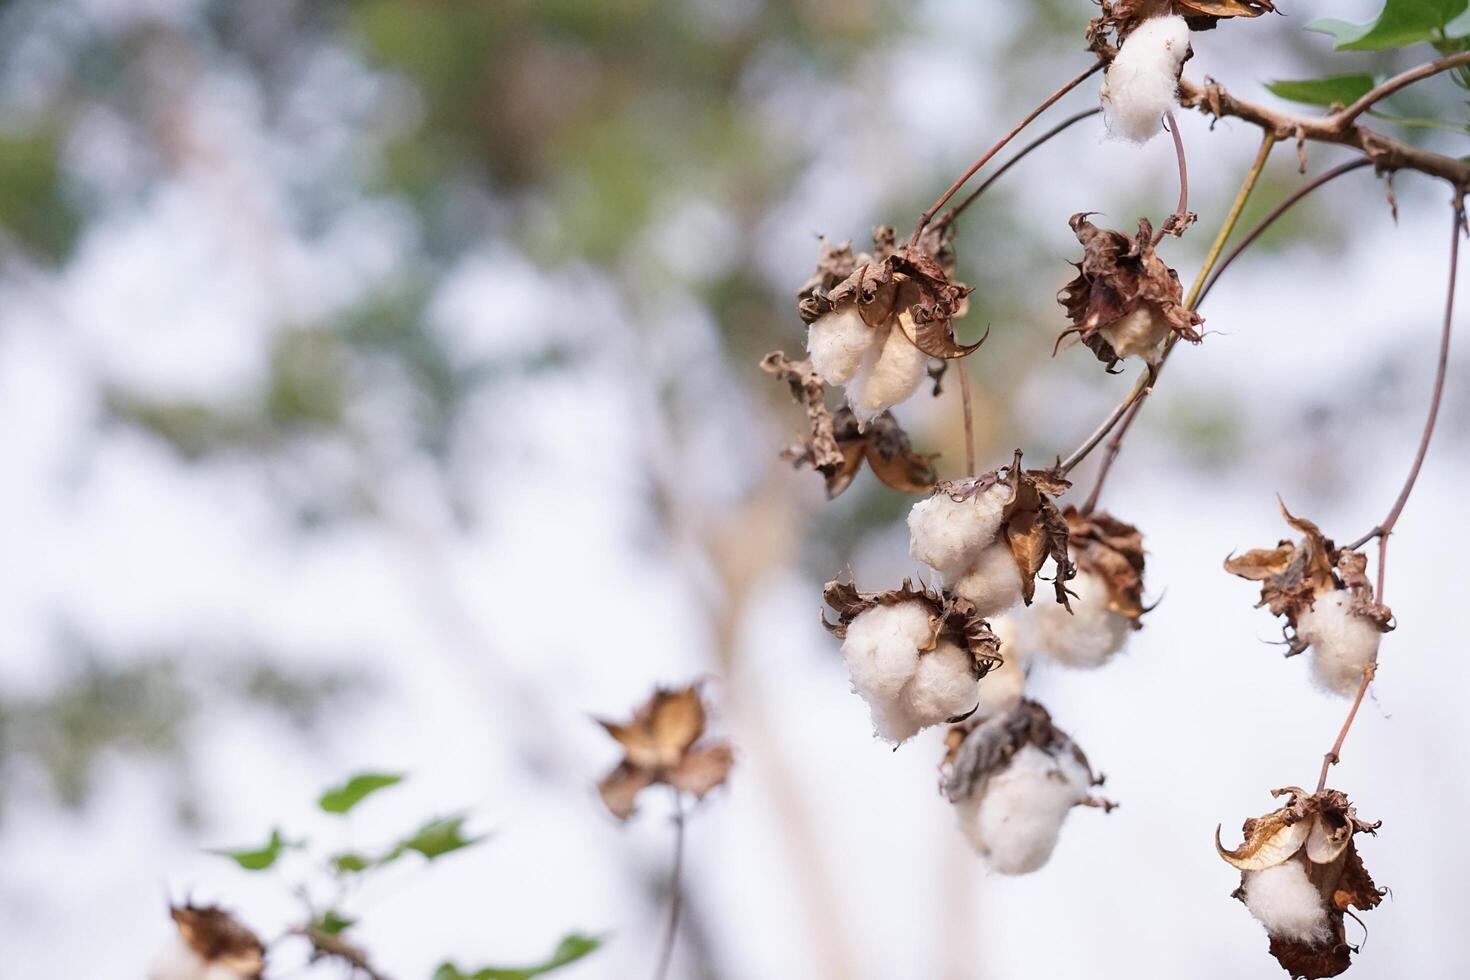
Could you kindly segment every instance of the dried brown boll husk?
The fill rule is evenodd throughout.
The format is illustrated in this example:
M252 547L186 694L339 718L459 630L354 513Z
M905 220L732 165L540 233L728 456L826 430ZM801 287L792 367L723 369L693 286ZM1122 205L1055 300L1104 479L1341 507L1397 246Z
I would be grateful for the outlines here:
M884 225L874 231L874 252L854 254L849 244L835 246L823 241L816 272L797 294L798 312L807 325L828 313L849 306L854 307L873 331L895 320L909 340L924 354L943 359L962 357L977 349L983 341L963 346L955 340L953 321L967 313L970 288L954 281L954 257L949 230L927 230L913 250L896 246L895 230Z
M1365 573L1367 559L1364 553L1337 548L1312 521L1293 516L1279 500L1282 514L1289 525L1304 536L1300 541L1283 540L1273 549L1256 549L1226 559L1223 566L1228 573L1263 584L1260 605L1287 619L1283 630L1288 646L1288 656L1301 653L1309 644L1295 633L1299 618L1322 594L1345 589L1351 594L1350 614L1372 624L1382 633L1394 629L1392 611L1374 600L1374 591Z
M928 608L932 630L928 643L919 648L920 656L933 652L943 640L948 640L970 655L972 672L978 681L1003 662L1000 641L987 622L976 615L971 604L962 598L950 597L924 586L915 589L910 579L905 579L900 589L870 593L859 592L854 583L832 580L824 585L823 599L837 614L837 622L828 621L824 610L821 617L823 626L836 638L846 640L848 626L861 614L877 606L917 602Z
M1308 881L1316 888L1330 929L1330 938L1318 944L1271 934L1269 951L1292 976L1313 979L1339 976L1351 965L1351 953L1356 951L1346 943L1344 920L1350 908L1368 912L1379 904L1385 892L1377 888L1358 855L1353 838L1359 833L1375 834L1380 824L1361 821L1346 795L1330 788L1309 795L1297 786L1272 790L1272 796L1287 796L1287 804L1260 817L1245 820L1243 827L1244 842L1233 851L1222 847L1218 826L1214 845L1223 860L1242 871L1242 883L1231 896L1245 902L1246 875L1294 861L1303 865Z
M723 741L713 741L700 746L694 745L705 733L706 713L697 685L677 690L656 689L648 701L638 708L628 725L597 720L624 749L624 759L598 786L607 809L624 821L634 812L637 795L652 785L664 784L699 798L724 782L734 761L731 747Z
M170 906L170 914L185 945L210 966L221 966L245 980L259 980L264 970L265 947L256 934L219 906L185 906Z
M1079 275L1058 292L1058 302L1065 308L1073 326L1059 334L1057 345L1073 333L1105 363L1110 374L1124 357L1138 354L1152 367L1157 364L1158 345L1170 332L1196 344L1202 339L1196 327L1204 322L1202 317L1182 305L1183 292L1178 275L1159 258L1154 250L1152 225L1145 217L1139 220L1137 236L1131 237L1119 231L1100 229L1088 220L1089 211L1075 214L1069 222L1083 248L1083 261L1075 264ZM1142 333L1142 337L1131 337L1122 332Z
M1111 56L1113 46L1120 44L1141 22L1155 17L1176 14L1184 18L1192 30L1199 31L1215 28L1220 20L1238 17L1254 18L1276 10L1273 0L1101 0L1101 15L1090 22L1086 35L1090 49L1105 57Z
M940 765L940 789L949 802L958 802L984 792L985 785L991 776L1005 769L1016 753L1025 745L1033 745L1055 758L1069 756L1088 772L1091 785L1101 786L1106 777L1094 774L1086 756L1068 734L1054 725L1047 710L1038 702L1026 698L1008 711L982 719L971 719L953 725L946 734L944 743L946 751ZM1090 802L1110 810L1115 804L1099 800Z
M936 478L931 461L933 457L914 452L908 435L889 411L881 414L862 429L850 408L843 406L833 413L825 406L825 385L812 369L809 361L792 362L781 352L772 352L761 362L762 369L788 381L795 401L806 406L811 433L805 441L782 451L781 456L797 466L810 465L824 476L828 499L835 498L848 487L866 461L880 481L891 488L906 493L925 493L932 489Z
M1128 619L1132 628L1141 629L1141 617L1146 610L1142 600L1145 559L1141 532L1134 526L1117 519L1107 512L1097 511L1085 515L1070 504L1062 513L1068 528L1072 556L1079 569L1095 575L1107 586L1107 609Z

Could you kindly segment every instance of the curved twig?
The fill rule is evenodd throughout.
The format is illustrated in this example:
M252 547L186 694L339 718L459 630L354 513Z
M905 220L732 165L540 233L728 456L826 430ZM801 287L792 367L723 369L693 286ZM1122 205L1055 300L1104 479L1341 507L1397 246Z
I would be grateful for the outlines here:
M1419 81L1457 67L1470 64L1470 53L1461 53L1418 66L1391 78L1376 86L1349 106L1330 117L1341 126L1351 125L1361 115L1378 102L1397 91Z
M670 906L668 923L654 975L654 980L665 980L671 964L682 904L682 887L681 883L686 817L681 796L678 790L674 790L674 834Z

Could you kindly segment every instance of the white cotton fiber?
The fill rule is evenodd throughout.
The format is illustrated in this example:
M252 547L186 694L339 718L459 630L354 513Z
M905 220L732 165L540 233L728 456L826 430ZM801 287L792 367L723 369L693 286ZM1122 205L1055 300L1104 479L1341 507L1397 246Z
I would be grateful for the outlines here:
M869 699L867 701L875 733L879 738L897 744L905 741L927 726L914 716L905 697L901 695L891 700Z
M927 377L928 357L913 344L895 323L882 327L879 336L863 355L858 369L846 388L848 403L859 423L864 425L887 409L904 401L915 393ZM901 316L909 317L905 311Z
M873 607L861 613L848 625L842 651L855 690L866 698L886 699L896 697L918 667L919 649L929 644L933 629L928 607L923 603L912 601Z
M1037 652L1046 654L1064 665L1087 669L1099 667L1123 648L1131 631L1128 618L1109 610L1106 585L1101 578L1088 571L1081 571L1067 585L1077 596L1071 600L1071 614L1062 604L1049 601L1038 601L1028 612L1029 644Z
M1002 613L1023 599L1023 584L1019 569L1009 545L1003 540L998 540L983 549L974 565L953 584L953 592L973 603L977 615L983 618Z
M1019 749L1007 767L987 780L983 793L956 804L963 832L994 871L1012 876L1036 871L1046 863L1054 849L1067 814L1089 794L1089 780L1085 768L1067 753L1057 759L1030 743Z
M1004 506L1009 500L1011 492L1008 486L998 484L962 500L956 500L948 493L940 491L914 505L907 519L910 535L910 553L912 557L937 571L946 585L963 576L985 547L994 540L1001 524Z
M855 305L845 305L822 315L808 327L807 346L813 368L825 383L834 385L848 383L858 371L864 355L880 333L865 322Z
M907 696L914 717L926 726L938 724L972 711L977 705L979 697L979 683L973 673L973 659L970 654L952 642L944 639L933 651L921 656L917 668L908 688Z
M1243 883L1245 903L1250 912L1273 936L1318 946L1332 939L1332 928L1320 893L1308 878L1304 865L1296 860L1288 860L1283 863L1263 870L1245 872Z
M1155 17L1138 26L1125 40L1107 71L1100 95L1108 131L1114 136L1138 143L1146 142L1160 132L1163 114L1177 108L1178 80L1182 66L1190 51L1189 27L1181 16Z
M1113 349L1118 358L1137 356L1151 364L1157 364L1161 357L1161 345L1171 331L1168 321L1149 303L1141 303L1135 310L1099 332Z
M1298 616L1296 630L1299 637L1311 645L1311 670L1314 680L1326 691L1345 696L1353 696L1360 685L1364 670L1378 649L1382 635L1372 622L1351 613L1351 594L1344 589L1317 595L1313 607Z

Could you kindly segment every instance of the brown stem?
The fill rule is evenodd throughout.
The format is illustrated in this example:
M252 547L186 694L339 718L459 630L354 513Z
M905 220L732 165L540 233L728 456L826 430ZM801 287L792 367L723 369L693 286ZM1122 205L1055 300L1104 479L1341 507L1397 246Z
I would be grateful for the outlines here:
M958 372L962 403L965 445L966 475L972 478L976 476L976 455L973 431L972 397L968 374L963 357L956 362Z
M673 820L675 828L671 877L671 893L668 923L654 975L654 980L665 980L671 963L682 904L682 888L681 883L685 830L685 815L682 798L677 790L673 790L675 808Z
M1454 303L1461 235L1465 220L1462 196L1457 193L1452 209L1453 219L1447 294L1435 378L1428 415L1408 477L1387 518L1362 541L1376 533L1379 540L1376 599L1383 602L1387 548L1390 536L1409 499L1422 467L1436 424L1446 380L1452 331ZM1376 649L1365 670L1350 711L1331 749L1325 754L1317 788L1319 792L1325 787L1329 769L1339 761L1341 749L1367 691L1376 673L1377 655Z
M1096 107L1073 114L1029 143L1004 163L963 200L934 221L934 226L939 229L945 228L950 224L1002 176L1034 150L1080 121L1100 113L1101 107Z
M1181 223L1178 230L1182 233L1183 229L1182 223L1188 219L1188 172L1185 151L1177 121L1172 111L1166 111L1165 116L1167 127L1172 136L1178 164L1180 193L1174 217L1174 222L1168 221L1162 223L1153 240L1153 245L1158 245L1168 233L1172 222Z
M934 216L963 186L978 171L1016 136L1047 109L1092 75L1104 67L1105 62L1099 61L1073 78L1046 99L1000 140L971 165L961 176L921 217L908 243L910 249L916 247L920 237Z
M1349 106L1332 116L1341 126L1349 125L1375 104L1393 93L1418 81L1470 63L1470 53L1461 53L1418 66L1391 78L1376 86Z
M1370 159L1362 158L1345 163L1326 172L1304 185L1279 204L1256 225L1218 265L1199 292L1195 306L1199 305L1225 270L1273 224L1297 203L1321 187L1344 174L1371 165Z

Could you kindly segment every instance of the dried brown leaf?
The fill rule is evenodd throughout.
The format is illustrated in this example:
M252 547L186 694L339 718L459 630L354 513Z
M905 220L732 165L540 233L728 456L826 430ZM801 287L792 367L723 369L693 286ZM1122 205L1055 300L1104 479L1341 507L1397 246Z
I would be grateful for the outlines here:
M638 795L648 787L662 782L700 797L724 780L734 759L725 743L695 747L705 730L707 714L696 685L676 690L656 689L648 701L637 709L631 722L622 724L599 720L599 724L620 744L625 754L619 765L602 780L598 787L604 803L613 814L624 821L633 813Z
M170 907L170 913L185 944L195 953L209 964L222 966L245 980L258 980L264 969L265 948L256 934L219 906L197 906L187 905Z
M1102 579L1107 589L1107 607L1111 611L1128 618L1134 630L1140 628L1140 618L1145 610L1142 597L1145 562L1142 535L1137 528L1101 511L1084 515L1074 507L1068 506L1062 514L1068 525L1071 550L1078 567Z

